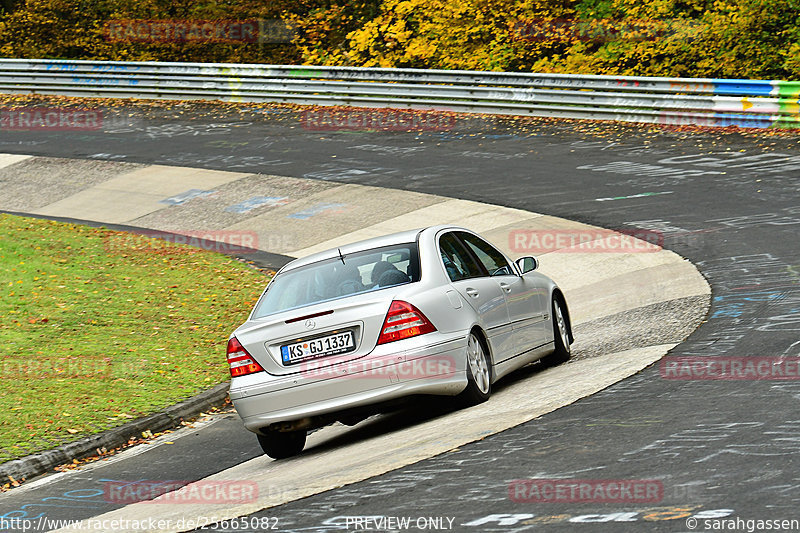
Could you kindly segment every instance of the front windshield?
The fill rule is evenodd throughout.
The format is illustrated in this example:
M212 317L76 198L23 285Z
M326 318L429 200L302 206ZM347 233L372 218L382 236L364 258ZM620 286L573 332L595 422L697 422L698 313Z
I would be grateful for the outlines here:
M259 301L253 314L254 319L281 312L347 296L418 281L419 277L419 263L417 246L414 242L363 251L314 263L276 275Z

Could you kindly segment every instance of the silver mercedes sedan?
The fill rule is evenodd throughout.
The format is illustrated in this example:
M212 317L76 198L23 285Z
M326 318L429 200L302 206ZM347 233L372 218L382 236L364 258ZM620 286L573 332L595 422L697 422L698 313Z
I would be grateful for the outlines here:
M230 337L226 351L231 374L230 396L247 429L255 433L266 455L281 459L302 452L308 430L337 421L352 424L393 407L413 395L456 396L465 406L488 400L494 381L522 366L540 359L551 365L568 360L573 336L565 296L551 279L537 271L538 261L530 256L512 261L476 233L460 227L436 226L358 242L292 261L275 274L248 319Z

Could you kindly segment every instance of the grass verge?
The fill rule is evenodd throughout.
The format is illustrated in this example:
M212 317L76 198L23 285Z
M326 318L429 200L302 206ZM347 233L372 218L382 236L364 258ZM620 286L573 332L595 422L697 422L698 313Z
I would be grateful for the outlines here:
M155 412L229 378L224 352L228 334L243 321L266 283L263 273L224 255L117 231L0 214L0 428L0 463L65 443Z

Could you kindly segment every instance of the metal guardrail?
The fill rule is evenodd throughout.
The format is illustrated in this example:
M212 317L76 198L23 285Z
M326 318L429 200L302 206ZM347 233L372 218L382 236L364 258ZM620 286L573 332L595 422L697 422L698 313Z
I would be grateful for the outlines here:
M227 64L0 59L0 92L19 94L46 94L90 97L190 99L400 108L655 123L683 125L759 127L800 127L800 81L785 81L613 76L343 67Z

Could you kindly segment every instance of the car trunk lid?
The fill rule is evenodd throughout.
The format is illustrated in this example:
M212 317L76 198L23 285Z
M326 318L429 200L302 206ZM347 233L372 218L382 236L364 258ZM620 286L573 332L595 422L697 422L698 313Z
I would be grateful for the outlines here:
M322 368L364 357L375 348L391 299L384 294L371 293L356 295L337 300L334 307L328 302L248 321L236 331L235 335L245 348L268 373L275 375L286 375L306 371L310 368Z

